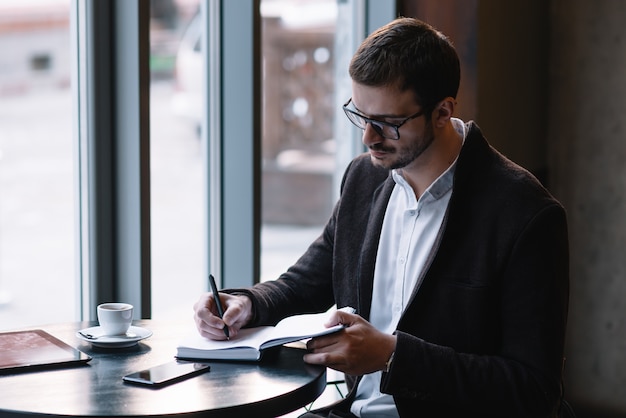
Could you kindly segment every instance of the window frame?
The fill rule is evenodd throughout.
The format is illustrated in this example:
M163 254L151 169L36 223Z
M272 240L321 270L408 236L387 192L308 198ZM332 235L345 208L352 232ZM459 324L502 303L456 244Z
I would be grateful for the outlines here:
M150 181L150 145L149 0L112 0L105 2L94 0L72 0L72 47L76 61L73 69L74 91L74 128L76 141L77 273L81 319L95 319L97 304L115 300L134 304L136 318L151 318ZM205 113L201 124L205 169L205 217L206 277L210 271L220 279L222 287L250 286L260 279L261 101L260 0L201 0L201 9L204 32ZM354 23L349 34L352 51L368 33L392 19L396 13L396 0L342 0L337 3L345 8ZM340 168L363 149L357 128L348 127L353 131L337 130L340 138L349 138L347 148L339 154ZM335 100L338 113L350 87L349 83L339 81ZM337 64L337 73L345 77L348 53Z
M206 192L208 213L205 214L208 220L207 239L207 269L205 276L210 272L217 277L222 287L238 287L251 285L260 276L260 179L261 117L260 0L224 0L201 3L202 19L207 30L203 35L205 79L209 81L205 94L207 98L207 113L203 121L202 138L206 152L205 157L207 172Z
M136 318L149 318L151 314L150 269L150 200L149 115L149 0L123 1L72 0L74 50L76 58L74 78L75 86L74 122L76 137L77 173L76 180L78 224L77 231L77 267L80 297L80 315L82 319L95 319L97 304L109 301L124 301L134 305Z

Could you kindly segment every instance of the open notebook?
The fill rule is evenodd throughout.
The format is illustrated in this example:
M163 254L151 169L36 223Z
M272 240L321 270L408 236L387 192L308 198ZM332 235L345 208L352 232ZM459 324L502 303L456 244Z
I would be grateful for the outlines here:
M12 373L30 370L38 368L71 366L85 363L89 361L91 357L42 330L37 329L33 330L25 330L0 333L0 374Z
M197 331L190 334L179 343L176 357L183 359L220 360L250 360L255 361L261 358L263 350L273 347L318 336L334 333L344 328L341 324L328 328L323 325L330 315L329 311L324 313L295 315L282 320L275 326L265 326L240 330L236 337L225 341L210 340L199 335ZM349 308L341 309L352 313L355 309Z

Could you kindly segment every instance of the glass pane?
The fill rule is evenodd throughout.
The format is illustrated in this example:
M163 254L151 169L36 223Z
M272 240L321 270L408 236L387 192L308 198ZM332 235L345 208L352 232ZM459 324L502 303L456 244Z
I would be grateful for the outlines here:
M75 243L72 110L70 82L70 0L3 0L0 4L0 114L0 330L77 319L78 311L78 296L75 269Z
M261 0L263 76L262 137L262 219L261 242L261 281L274 280L301 256L308 246L320 233L330 214L334 203L335 143L333 136L335 79L334 74L337 0ZM336 388L330 385L315 402L315 407L320 407L340 400ZM334 380L338 372L328 369L329 382ZM296 417L306 411L298 410L284 417Z
M261 0L263 73L262 202L261 281L274 279L295 261L320 233L331 212L334 201L333 180L335 169L335 142L333 137L334 97L334 43L337 14L336 0Z
M202 155L199 129L202 106L200 91L202 66L200 52L199 0L152 0L150 33L151 43L151 116L151 168L152 300L153 318L192 318L192 306L202 291L206 290L206 280L203 276L204 230L203 210L204 206Z

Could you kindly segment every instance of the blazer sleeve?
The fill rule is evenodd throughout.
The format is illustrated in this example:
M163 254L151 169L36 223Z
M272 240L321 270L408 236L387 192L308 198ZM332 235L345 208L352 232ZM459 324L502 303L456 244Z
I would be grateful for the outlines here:
M335 257L335 237L338 214L341 206L344 187L347 178L352 175L356 161L352 161L346 169L341 182L341 195L320 235L297 261L275 280L257 284L250 288L226 290L231 293L245 294L252 300L253 308L253 319L247 326L273 325L285 317L302 313L309 313L322 312L330 308L336 302L333 282ZM364 159L360 157L357 161Z

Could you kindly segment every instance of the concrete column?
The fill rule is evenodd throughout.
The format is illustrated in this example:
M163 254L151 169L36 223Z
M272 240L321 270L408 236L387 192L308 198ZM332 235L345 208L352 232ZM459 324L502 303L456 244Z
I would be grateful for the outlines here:
M571 245L571 276L570 311L567 343L566 394L573 402L599 412L596 417L608 413L612 416L625 416L626 408L626 0L552 0L551 17L551 57L549 127L549 175L551 188L568 210Z

